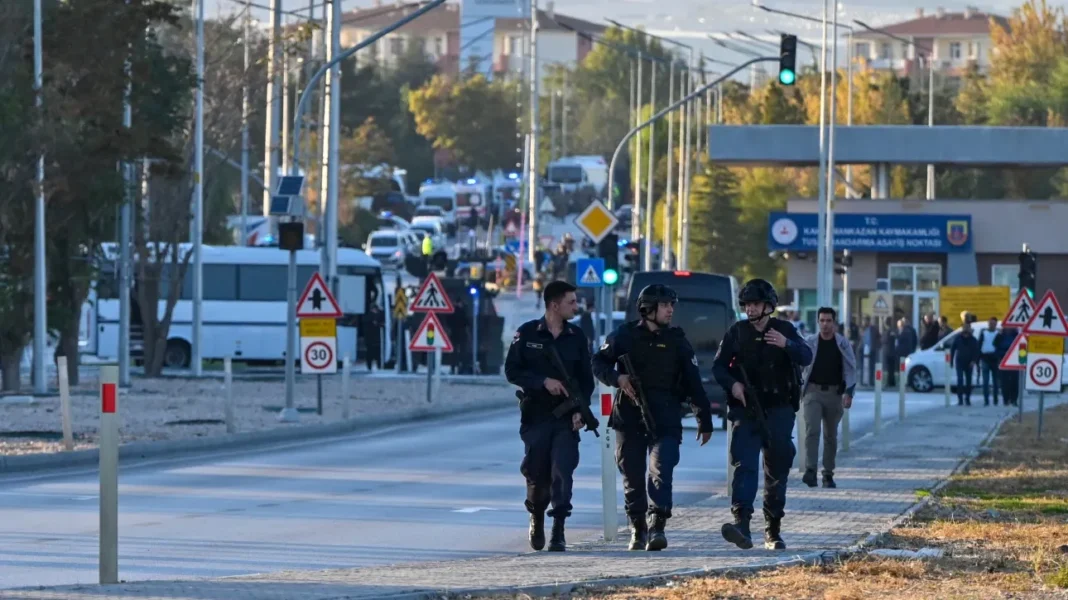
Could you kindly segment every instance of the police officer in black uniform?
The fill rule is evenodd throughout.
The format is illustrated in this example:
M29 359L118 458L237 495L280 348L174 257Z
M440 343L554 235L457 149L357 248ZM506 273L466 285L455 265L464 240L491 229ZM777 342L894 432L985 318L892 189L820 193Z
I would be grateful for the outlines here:
M673 469L678 463L682 432L682 402L689 398L698 422L698 438L702 445L707 444L713 430L710 405L702 386L693 349L681 328L670 326L677 295L670 287L658 284L645 287L638 296L639 319L622 325L608 337L592 360L595 376L606 385L618 387L609 425L617 431L616 460L624 481L625 507L633 532L629 550L657 551L666 548L665 524L671 515ZM646 431L635 399L637 394L632 381L633 374L637 376L655 422L655 431ZM629 353L636 374L626 373L619 359ZM649 460L648 485L646 479L648 454ZM647 510L651 520L646 520Z
M572 509L573 474L579 462L579 431L584 425L593 432L599 424L591 415L592 423L585 423L577 408L558 418L552 413L560 403L573 400L588 407L595 386L590 366L590 352L587 338L579 327L568 322L578 311L576 287L564 281L553 281L544 288L545 312L543 318L526 322L518 328L509 349L504 371L509 382L522 388L520 404L521 416L520 435L526 449L520 470L527 480L527 498L525 505L530 514L529 542L534 551L545 547L544 516L551 501L554 522L548 551L565 551L564 524ZM554 367L548 350L554 346L567 373L561 373ZM572 398L565 381L571 380L581 397Z
M800 368L813 362L812 352L790 322L771 317L778 300L774 286L762 279L754 279L747 282L739 292L738 303L749 319L734 323L725 334L713 364L713 374L728 396L728 415L732 434L728 456L735 469L732 481L732 522L722 525L722 537L744 549L753 548L750 525L757 488L760 453L763 448L765 540L766 549L786 549L780 533L780 526L784 511L787 479L796 453L792 433L800 399ZM765 440L755 416L756 406L747 406L746 393L756 397L765 416L768 434Z

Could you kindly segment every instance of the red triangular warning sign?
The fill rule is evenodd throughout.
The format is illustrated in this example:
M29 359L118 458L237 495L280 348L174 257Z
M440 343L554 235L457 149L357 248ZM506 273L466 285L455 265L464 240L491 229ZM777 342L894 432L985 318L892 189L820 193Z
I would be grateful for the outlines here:
M1017 297L1010 308L1007 314L1002 320L1001 327L1023 327L1029 322L1035 311L1035 304L1025 289L1021 289Z
M409 350L413 351L432 352L439 349L444 353L450 353L454 350L451 341L443 328L435 313L432 312L427 314L414 335L409 345Z
M447 313L454 313L454 308L448 295L445 291L442 283L435 273L431 272L422 284L415 297L412 301L409 308L410 312Z
M1005 370L1019 370L1021 371L1026 369L1027 355L1027 335L1020 334L1016 338L1000 364L1000 369Z
M319 273L315 271L305 288L296 307L296 317L301 318L312 318L316 317L329 318L341 318L343 314L336 300Z
M1028 334L1068 337L1068 322L1052 290L1049 290L1036 305L1033 316L1024 327L1023 333Z

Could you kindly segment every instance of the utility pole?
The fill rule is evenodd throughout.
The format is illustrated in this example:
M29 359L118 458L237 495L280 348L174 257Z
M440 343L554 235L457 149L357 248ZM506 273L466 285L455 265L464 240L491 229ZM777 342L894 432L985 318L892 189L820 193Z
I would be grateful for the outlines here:
M124 180L123 201L120 211L119 297L119 386L130 386L130 338L131 304L130 300L131 276L131 215L134 178L134 162L125 160L121 165ZM132 126L132 109L130 98L132 87L132 71L131 58L128 54L124 67L126 83L123 102L123 127L128 131Z
M248 181L249 177L250 148L249 131L250 101L249 95L250 91L248 82L250 66L251 7L251 0L246 0L243 28L243 65L244 69L242 80L242 114L241 137L242 148L241 163L241 232L240 243L243 247L248 245L248 215L250 206L249 189Z
M635 138L635 150L632 163L635 174L635 182L632 212L632 234L634 240L641 240L641 222L642 216L641 189L642 180L641 175L641 147L640 136ZM637 127L642 121L642 70L643 54L639 52L637 64L637 70L635 112L635 122L633 126ZM648 244L648 240L643 240L639 249Z
M534 249L537 236L537 221L539 206L538 181L537 175L538 169L539 74L537 57L538 53L537 41L538 35L538 0L530 0L530 122L529 126L530 144L528 167L528 187L530 216L528 224L528 230L527 251L528 259L533 265L535 256Z
M663 221L664 233L664 240L660 266L661 270L668 270L671 266L671 256L673 248L671 231L672 227L673 201L672 186L674 159L674 130L672 121L673 115L669 114L667 120L668 138L665 195L665 208ZM669 57L670 62L669 79L669 106L675 103L675 79L676 61L673 53Z
M265 172L263 179L266 185L263 194L263 216L269 216L270 197L276 188L280 164L279 152L281 121L281 33L282 0L271 0L271 31L268 48L269 58L267 68L266 136L264 166Z
M197 85L195 94L194 171L194 194L193 221L191 234L193 251L193 276L192 287L193 297L191 365L194 377L201 377L203 368L202 360L203 280L203 262L202 243L204 223L203 219L204 131L204 24L205 0L195 0L197 9L196 18L196 63Z
M569 80L569 73L565 68L564 75L561 117L562 121L561 130L561 150L560 157L568 156L567 144L568 138L568 118Z
M682 113L686 123L686 128L683 140L684 156L683 166L684 170L683 187L680 210L682 218L681 237L682 244L678 259L681 269L688 269L689 218L689 194L692 156L690 151L691 143L692 118L694 105L692 101L683 107ZM697 87L693 74L693 59L692 49L686 78L687 84L687 96Z
M827 232L826 195L827 163L827 142L825 138L826 120L826 100L828 13L828 0L823 0L822 37L820 64L821 78L820 89L819 142L818 199L817 203L818 207L817 290L817 302L819 306L830 306L831 292L826 286L828 280L826 272L827 264L825 236Z
M647 185L645 214L645 228L644 235L646 242L642 247L644 252L643 270L652 271L653 228L654 210L655 142L655 123L649 125L649 133L647 179ZM650 98L651 112L656 113L656 94L657 66L655 62L650 61L650 71L651 85Z
M824 239L826 265L825 269L827 290L830 298L834 297L835 270L833 236L834 226L834 208L836 196L836 175L835 148L837 109L837 80L838 16L837 3L834 4L831 38L832 42L831 51L829 96L829 112L827 142L826 177L826 197L823 201L827 204L825 209L826 215L825 219L827 233Z
M326 279L327 286L336 293L336 270L338 213L338 170L340 126L340 63L332 66L326 74L326 107L324 114L326 123L322 129L322 135L326 136L324 146L321 185L321 204L325 203L321 223L323 231L316 234L325 234L321 248L320 272ZM326 28L330 35L326 59L328 63L340 54L341 0L332 0Z
M44 169L44 155L42 150L37 159L34 235L34 324L32 370L34 394L43 394L47 392L46 364L45 360L47 328L47 287L45 234ZM34 0L34 86L36 93L35 103L38 110L38 118L42 118L43 96L43 63L42 0Z

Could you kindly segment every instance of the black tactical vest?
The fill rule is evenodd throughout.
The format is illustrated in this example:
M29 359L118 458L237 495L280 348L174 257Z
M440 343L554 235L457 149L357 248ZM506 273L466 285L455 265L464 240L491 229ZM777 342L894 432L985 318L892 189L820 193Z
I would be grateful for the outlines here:
M767 343L763 333L773 328L782 332L777 319L772 318L764 332L759 333L749 322L742 322L737 325L737 330L739 345L738 355L747 375L765 407L781 404L789 403L796 408L800 399L800 388L799 371L785 350Z
M633 347L631 351L631 359L645 390L651 392L655 391L670 392L675 388L678 378L678 337L674 331L664 330L654 333L643 328L634 331Z

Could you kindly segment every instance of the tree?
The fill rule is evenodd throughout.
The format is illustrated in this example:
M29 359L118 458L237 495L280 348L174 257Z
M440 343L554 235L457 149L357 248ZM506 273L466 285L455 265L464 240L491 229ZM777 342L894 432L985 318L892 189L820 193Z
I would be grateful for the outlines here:
M692 264L699 269L716 273L735 274L748 257L743 254L741 244L743 233L739 225L740 212L735 203L738 192L738 179L730 169L702 160L693 180L689 202L691 231L689 248Z
M425 86L409 93L409 107L415 119L417 131L432 141L433 147L452 151L459 162L472 169L489 170L512 168L516 135L515 111L509 86L500 82L488 82L481 74L459 82L452 82L438 74Z

